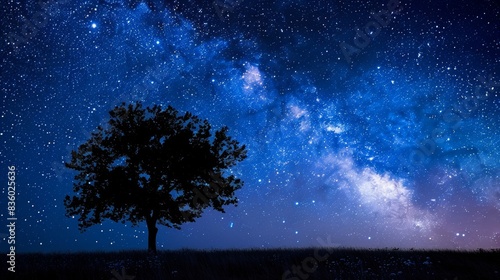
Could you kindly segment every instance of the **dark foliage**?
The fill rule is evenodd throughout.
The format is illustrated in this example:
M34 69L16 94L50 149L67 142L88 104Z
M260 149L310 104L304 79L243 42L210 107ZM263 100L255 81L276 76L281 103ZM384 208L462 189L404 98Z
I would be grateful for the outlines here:
M116 222L130 221L134 226L143 221L147 222L150 242L149 249L155 252L156 223L179 229L181 224L192 221L201 216L207 206L224 213L224 206L232 204L237 205L236 191L242 187L243 182L227 171L246 158L245 146L240 146L238 142L227 135L228 128L224 127L211 136L211 125L188 112L183 115L170 106L164 110L159 106L143 109L141 103L127 105L123 103L110 112L110 118L107 127L99 126L87 142L71 153L71 161L65 166L76 171L74 186L75 197L66 196L64 201L67 216L79 216L79 229L83 231L92 225L101 223L105 219L110 219Z

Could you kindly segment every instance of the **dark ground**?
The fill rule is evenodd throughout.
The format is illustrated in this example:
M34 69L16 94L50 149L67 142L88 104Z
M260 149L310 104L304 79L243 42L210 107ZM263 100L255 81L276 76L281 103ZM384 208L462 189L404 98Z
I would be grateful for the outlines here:
M456 251L391 250L331 249L304 249L236 250L214 251L197 251L193 250L161 251L154 257L142 251L131 251L108 253L29 254L19 254L16 258L16 273L7 272L5 264L0 275L0 279L69 279L73 280L86 279L126 280L155 279L202 279L206 280L245 279L362 279L500 279L500 250Z

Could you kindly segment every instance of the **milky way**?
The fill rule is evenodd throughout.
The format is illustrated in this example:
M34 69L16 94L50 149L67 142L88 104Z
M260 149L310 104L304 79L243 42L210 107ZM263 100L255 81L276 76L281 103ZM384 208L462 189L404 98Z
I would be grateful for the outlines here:
M5 177L0 205L7 203L7 166L17 167L17 250L24 252L143 249L147 248L146 224L136 227L108 221L79 233L76 218L66 218L62 199L72 192L73 172L63 167L71 152L84 142L98 125L106 123L109 110L123 101L175 106L179 111L189 111L209 121L216 129L227 124L230 135L248 146L249 157L232 171L246 183L238 193L239 207L228 207L225 214L208 210L198 221L183 225L181 230L160 227L157 246L161 249L194 248L261 248L318 246L317 238L329 238L339 247L460 248L500 248L500 144L499 6L492 1L385 1L252 1L248 0L210 1L89 1L53 0L18 4L12 0L2 6L1 79L0 161ZM7 209L3 205L0 214L2 224L7 224ZM0 247L7 250L5 238Z

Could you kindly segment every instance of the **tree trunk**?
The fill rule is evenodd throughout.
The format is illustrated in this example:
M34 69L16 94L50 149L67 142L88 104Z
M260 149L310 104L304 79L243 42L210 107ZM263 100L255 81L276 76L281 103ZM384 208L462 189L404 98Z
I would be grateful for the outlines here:
M146 219L148 230L148 252L154 254L156 254L156 238L158 230L156 226L156 219L149 217Z

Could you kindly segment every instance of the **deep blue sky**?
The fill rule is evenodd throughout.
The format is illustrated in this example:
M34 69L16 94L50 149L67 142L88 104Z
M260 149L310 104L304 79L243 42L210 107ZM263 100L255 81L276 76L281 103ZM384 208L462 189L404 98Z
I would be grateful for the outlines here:
M209 1L82 1L60 0L41 6L35 1L4 1L2 8L0 135L1 200L0 221L7 225L7 166L17 166L16 243L17 252L147 249L147 228L106 222L80 234L76 220L64 216L63 196L72 193L72 175L63 165L72 150L85 141L93 129L107 121L109 110L121 102L143 101L145 105L169 104L181 111L189 111L207 120L217 128L227 124L230 134L248 147L249 157L233 170L246 184L238 193L239 207L228 207L225 214L207 211L202 218L177 230L159 227L158 248L258 248L319 246L317 238L330 239L337 247L500 248L500 163L499 106L500 10L495 1L401 1L389 18L382 16L382 28L370 14L388 11L388 1L256 1L245 0ZM0 249L7 251L6 240L0 240ZM0 232L5 238L6 226Z

